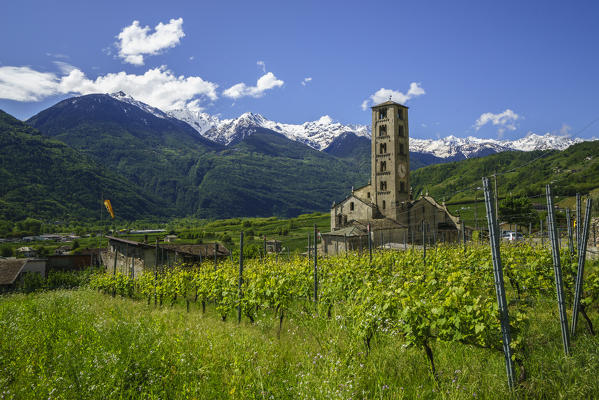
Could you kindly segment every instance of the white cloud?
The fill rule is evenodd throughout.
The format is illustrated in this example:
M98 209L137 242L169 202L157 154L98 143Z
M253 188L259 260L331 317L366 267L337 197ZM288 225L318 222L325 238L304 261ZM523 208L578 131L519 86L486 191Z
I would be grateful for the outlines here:
M312 81L312 77L307 77L303 79L301 83L304 86L306 86L307 83L311 81Z
M58 83L58 79L54 73L36 71L26 66L20 67L8 66L0 67L0 98L18 101L38 101L48 96L56 93L56 88Z
M176 76L164 66L148 70L143 74L139 75L122 72L108 74L99 76L95 79L88 79L83 72L75 67L60 77L53 73L46 73L35 71L28 67L0 67L0 98L22 101L37 101L52 95L73 93L74 94L109 93L122 91L141 101L158 108L168 110L189 106L198 110L201 99L217 100L217 90L218 85L196 76Z
M46 52L46 56L61 59L68 59L69 57L69 56L64 54L58 53L56 53Z
M261 69L263 73L266 73L266 66L264 61L259 60L258 62L257 60L257 67L258 65Z
M486 124L490 123L493 125L498 126L498 131L499 135L502 135L506 129L511 131L516 130L516 121L522 117L517 114L510 109L506 109L506 110L500 113L496 114L490 112L484 113L476 120L474 126L477 131Z
M371 100L373 105L374 105L390 100L403 104L415 97L423 95L427 92L420 86L420 83L412 82L408 90L405 94L401 92L390 89L381 88L367 99L362 102L361 106L362 110L366 110Z
M248 86L244 83L239 83L223 91L223 95L230 98L236 99L247 96L256 97L254 98L262 97L266 91L277 87L281 87L284 83L284 81L277 79L275 75L271 72L268 72L257 80L256 86Z
M65 62L59 61L54 61L53 63L56 65L63 74L67 74L71 72L73 70L77 68Z
M180 39L185 36L182 27L183 21L182 17L177 19L171 19L168 24L159 23L154 29L154 33L149 33L151 28L149 26L141 27L139 21L135 20L131 25L127 26L121 31L117 37L120 41L115 44L119 49L119 57L128 63L139 66L144 65L144 54L149 55L154 55L158 54L165 49L174 47L180 43Z
M569 136L572 129L572 127L564 123L563 122L562 126L559 131L559 134L563 136Z

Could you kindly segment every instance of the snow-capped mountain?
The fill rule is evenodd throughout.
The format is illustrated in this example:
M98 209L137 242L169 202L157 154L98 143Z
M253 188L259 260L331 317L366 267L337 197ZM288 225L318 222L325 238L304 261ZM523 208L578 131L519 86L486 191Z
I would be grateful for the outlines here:
M530 133L523 138L511 141L480 138L470 136L466 138L459 138L454 136L450 136L436 140L410 138L410 151L434 155L441 158L467 158L478 157L499 152L513 150L523 151L546 150L554 149L557 150L563 150L574 144L582 142L583 139L564 136L553 135L549 133L542 135Z
M318 120L297 124L288 124L272 121L259 114L248 112L234 119L221 119L217 116L188 109L173 110L166 113L137 100L121 91L110 95L116 99L138 107L160 118L174 118L187 123L205 138L224 145L235 144L255 132L257 128L264 128L281 134L292 140L303 143L317 150L325 150L336 138L343 139L343 134L350 133L367 139L371 137L370 127L365 125L342 124L334 121L327 114ZM456 160L482 156L510 150L526 151L555 149L563 150L574 144L584 141L584 139L548 134L540 135L531 132L523 138L511 141L472 137L460 138L452 135L438 140L410 138L410 151L420 153L433 155L438 158Z
M193 112L186 110L177 110L169 113L170 116L183 120L196 129L202 136L219 143L227 145L237 142L253 132L257 128L265 128L281 134L292 140L300 142L318 150L323 150L336 138L347 132L352 132L359 136L370 138L369 128L361 125L344 125L338 122L334 122L329 116L324 116L317 120L299 124L288 124L280 123L266 119L262 115L248 112L235 119L226 119L220 120L216 117L205 113Z

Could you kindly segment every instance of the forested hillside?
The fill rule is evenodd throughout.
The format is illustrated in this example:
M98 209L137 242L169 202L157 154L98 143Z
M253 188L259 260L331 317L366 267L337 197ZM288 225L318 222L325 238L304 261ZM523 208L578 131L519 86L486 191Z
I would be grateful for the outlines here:
M160 200L137 187L113 172L101 167L88 157L61 142L45 138L36 130L0 110L0 183L0 218L15 221L31 216L47 219L60 219L74 217L84 220L99 219L101 191L114 203L120 218L133 219L151 216L163 216L168 214Z

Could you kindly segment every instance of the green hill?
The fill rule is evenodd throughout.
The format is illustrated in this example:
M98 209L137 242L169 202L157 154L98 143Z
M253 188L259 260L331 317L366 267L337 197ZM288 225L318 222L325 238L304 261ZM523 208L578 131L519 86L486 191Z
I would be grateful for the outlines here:
M491 176L497 171L498 193L503 194L511 193L515 195L522 194L532 197L544 194L546 184L551 183L554 195L569 197L579 193L587 193L599 187L599 141L593 141L576 144L563 151L506 152L484 157L430 166L414 171L411 176L411 183L416 193L426 191L435 197L450 202L466 201L474 198L474 188L482 186L482 176ZM481 195L479 190L479 200Z
M333 201L344 197L353 187L368 182L369 167L364 168L363 160L339 157L315 150L303 144L292 141L273 131L261 128L253 129L252 133L234 145L224 147L203 138L186 123L164 116L156 115L106 95L90 95L64 100L26 121L47 136L58 139L87 155L95 161L169 204L171 215L194 215L205 218L222 218L246 216L296 216L303 213L328 210Z
M0 110L0 182L0 218L15 221L30 217L49 219L65 219L74 218L85 220L99 219L101 191L111 200L118 217L129 219L165 215L164 207L157 198L144 192L116 174L101 167L88 157L58 141L45 138L38 131Z

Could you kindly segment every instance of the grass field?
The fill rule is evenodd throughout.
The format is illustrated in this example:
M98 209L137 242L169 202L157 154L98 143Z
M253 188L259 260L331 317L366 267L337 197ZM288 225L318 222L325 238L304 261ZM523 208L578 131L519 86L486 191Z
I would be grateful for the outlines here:
M502 354L463 345L434 344L439 380L435 381L430 373L425 354L419 349L404 347L401 338L382 333L375 336L371 352L367 353L363 342L351 337L341 315L317 316L304 307L296 307L285 321L281 336L277 336L278 322L266 311L253 323L223 322L209 304L205 315L195 303L188 314L183 304L160 307L149 306L143 301L111 297L88 289L5 295L0 298L0 399L103 399L126 398L174 399L183 398L212 399L351 399L444 398L448 399L509 398ZM553 299L547 299L536 304L527 337L530 353L526 357L527 379L517 388L514 398L591 398L599 396L599 339L582 332L587 325L582 322L570 358L563 355L556 308ZM597 325L597 312L590 314Z

